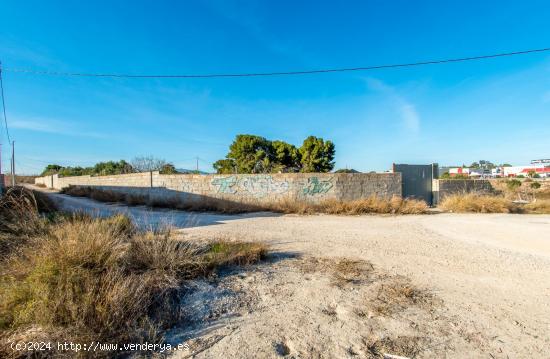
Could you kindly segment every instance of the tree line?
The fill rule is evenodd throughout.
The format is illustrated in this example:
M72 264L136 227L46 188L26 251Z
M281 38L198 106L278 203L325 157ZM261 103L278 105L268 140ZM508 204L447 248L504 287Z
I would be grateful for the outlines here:
M40 175L42 176L57 174L64 177L70 176L94 175L113 175L155 171L159 171L164 174L171 174L178 173L174 165L163 160L150 156L145 156L143 157L136 157L130 163L124 160L100 162L92 166L87 167L75 166L63 166L56 164L48 164Z
M212 166L218 174L251 173L326 172L333 170L334 166L335 147L332 141L313 136L307 137L299 147L281 140L272 141L260 136L244 134L239 134L230 146L226 157L215 162ZM179 173L173 164L151 156L135 157L130 163L124 160L100 162L92 166L87 167L75 166L64 166L53 164L47 165L41 174L42 176L56 174L61 176L104 175L112 175L153 171L158 171L163 174ZM357 172L353 170L339 170L343 172Z

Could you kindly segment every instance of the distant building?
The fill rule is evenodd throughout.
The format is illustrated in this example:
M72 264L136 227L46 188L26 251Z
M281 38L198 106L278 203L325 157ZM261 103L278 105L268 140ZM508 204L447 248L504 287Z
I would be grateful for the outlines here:
M533 172L537 174L541 177L550 177L550 164L540 163L542 164L533 164L529 166L521 166L503 167L503 177L516 177L521 175L527 177L529 173L533 173Z

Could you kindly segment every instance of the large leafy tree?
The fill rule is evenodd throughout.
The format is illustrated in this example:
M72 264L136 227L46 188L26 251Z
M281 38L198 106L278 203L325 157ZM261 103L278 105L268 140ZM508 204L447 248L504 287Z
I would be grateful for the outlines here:
M335 151L333 142L312 136L308 137L300 148L280 140L270 141L263 137L252 135L237 135L230 147L229 151L225 158L214 163L214 167L218 174L243 173L303 172L328 172L334 168L334 155Z
M60 165L54 164L51 164L47 165L41 174L41 176L45 176L55 174L59 172L63 167Z
M274 158L274 153L271 141L259 136L251 135L237 135L230 147L225 160L220 160L213 165L218 171L218 173L230 173L234 172L241 173L262 173L271 172Z
M300 160L300 153L298 149L293 145L280 140L272 141L273 150L275 159L274 160L273 172L299 172L301 167Z
M305 139L299 150L301 157L301 172L330 172L334 167L335 146L330 140L325 141L321 138L310 136Z
M227 174L236 173L237 169L236 162L232 159L222 159L217 161L212 165L218 174Z

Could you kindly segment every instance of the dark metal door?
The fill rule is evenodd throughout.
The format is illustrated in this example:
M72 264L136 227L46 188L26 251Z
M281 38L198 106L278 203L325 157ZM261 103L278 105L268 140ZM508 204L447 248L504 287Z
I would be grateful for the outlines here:
M423 165L394 164L393 169L394 172L400 172L402 175L402 193L404 198L415 198L424 200L428 205L432 205L433 201L432 188L432 180L434 176L437 177L437 164Z

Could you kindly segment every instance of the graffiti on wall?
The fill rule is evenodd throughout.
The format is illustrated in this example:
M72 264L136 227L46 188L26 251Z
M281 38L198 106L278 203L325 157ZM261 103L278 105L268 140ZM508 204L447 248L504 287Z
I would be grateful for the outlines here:
M270 175L258 175L256 176L248 176L239 178L235 176L214 178L211 182L211 184L217 187L217 193L226 194L246 193L258 198L264 197L268 195L277 195L286 193L289 189L289 183L286 181L277 181Z
M219 193L228 194L233 194L237 193L236 182L237 184L237 179L234 175L230 177L223 177L215 178L211 181L211 185L218 186L217 192Z
M310 177L307 182L304 186L302 191L304 195L312 195L324 194L328 192L333 186L332 178L326 179L320 179L317 177Z

